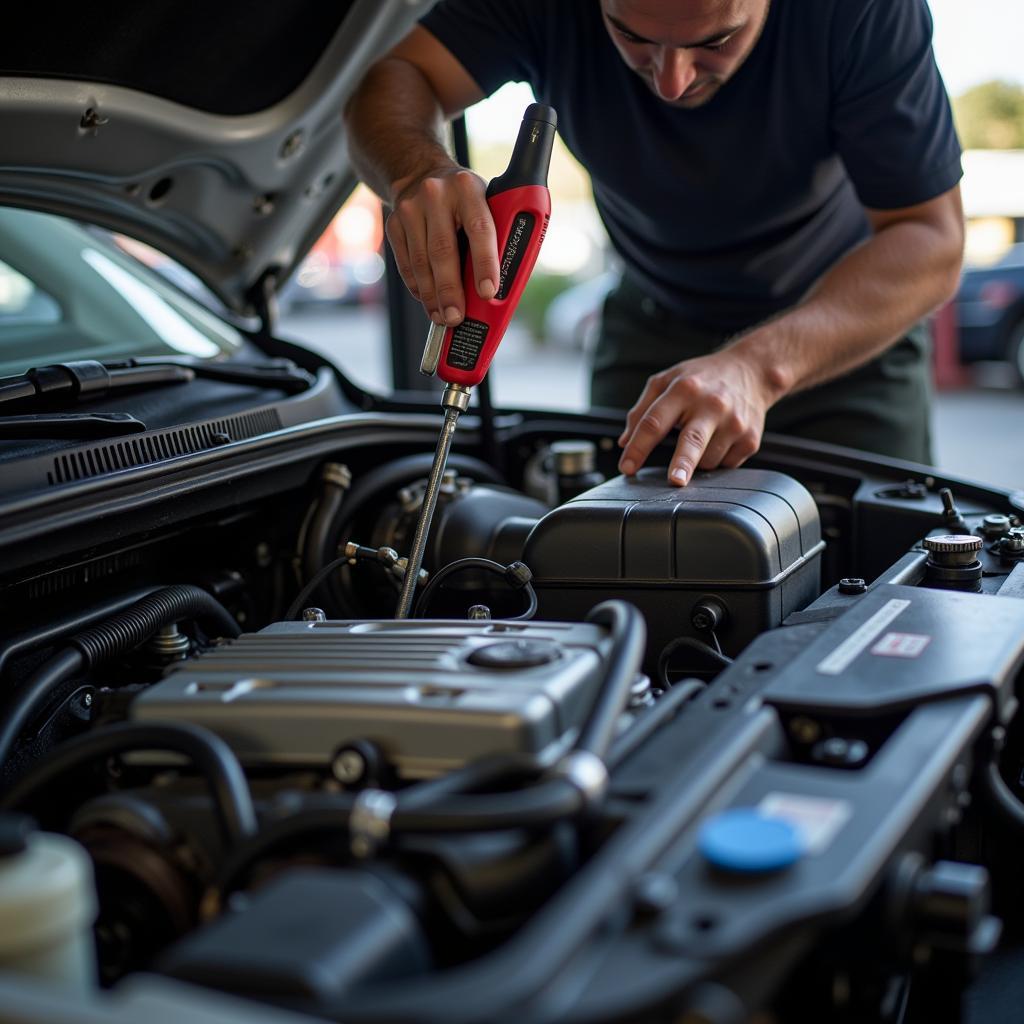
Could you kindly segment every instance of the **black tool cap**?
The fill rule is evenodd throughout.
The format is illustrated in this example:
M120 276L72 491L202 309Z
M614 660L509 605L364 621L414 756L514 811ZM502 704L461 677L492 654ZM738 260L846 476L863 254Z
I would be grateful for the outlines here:
M534 103L529 106L525 113L509 164L504 173L491 181L487 190L487 197L519 187L533 185L546 186L557 120L554 109L544 104Z

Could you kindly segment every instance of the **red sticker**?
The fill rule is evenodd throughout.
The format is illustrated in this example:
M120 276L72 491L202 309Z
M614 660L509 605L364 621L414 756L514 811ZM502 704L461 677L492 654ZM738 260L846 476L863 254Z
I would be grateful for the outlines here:
M931 637L927 635L895 632L888 632L871 649L872 654L889 657L910 658L916 658L921 654L930 642Z

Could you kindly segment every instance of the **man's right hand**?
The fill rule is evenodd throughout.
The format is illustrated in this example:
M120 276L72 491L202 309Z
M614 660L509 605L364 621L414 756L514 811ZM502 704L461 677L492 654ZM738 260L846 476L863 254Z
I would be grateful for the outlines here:
M398 183L392 194L393 210L386 221L386 234L394 253L398 269L405 284L435 324L457 325L464 316L465 304L458 234L460 229L466 233L477 292L482 299L492 299L497 291L499 268L495 227L485 196L486 186L480 177L467 169L453 165L433 170L412 180Z

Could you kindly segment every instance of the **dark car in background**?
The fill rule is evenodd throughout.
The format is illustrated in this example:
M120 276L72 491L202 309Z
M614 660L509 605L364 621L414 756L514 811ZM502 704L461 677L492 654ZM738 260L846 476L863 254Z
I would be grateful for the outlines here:
M1007 361L1015 368L1019 385L1024 386L1024 243L1017 243L994 265L965 268L955 301L959 338L960 360L966 364L982 361Z

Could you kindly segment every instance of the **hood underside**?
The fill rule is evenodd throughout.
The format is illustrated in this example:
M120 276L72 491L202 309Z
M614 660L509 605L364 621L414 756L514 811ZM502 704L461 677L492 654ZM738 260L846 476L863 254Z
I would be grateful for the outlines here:
M250 314L252 288L269 272L282 281L312 246L356 182L349 163L341 109L366 68L408 30L433 0L294 0L288 3L137 3L115 0L100 6L53 7L24 5L5 14L5 30L0 36L0 124L4 140L0 162L0 203L52 212L108 227L147 242L195 272L231 309Z

